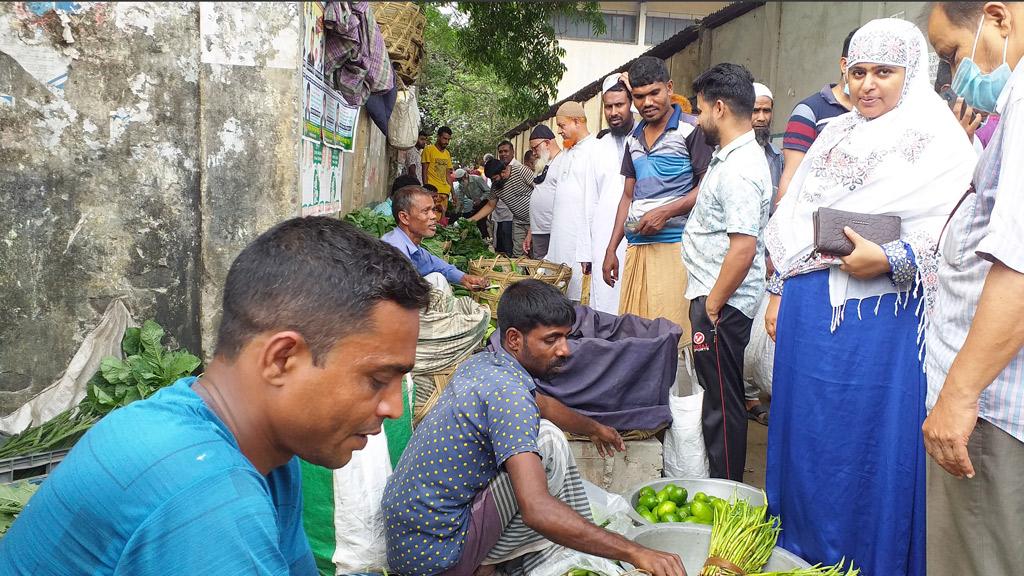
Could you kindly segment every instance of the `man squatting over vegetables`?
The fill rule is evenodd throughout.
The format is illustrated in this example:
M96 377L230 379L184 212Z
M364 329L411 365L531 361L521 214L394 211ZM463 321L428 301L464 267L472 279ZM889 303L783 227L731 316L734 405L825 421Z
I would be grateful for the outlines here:
M658 576L686 575L678 556L645 548L591 523L589 504L571 452L561 430L589 436L603 455L626 448L616 431L574 411L535 390L534 378L548 379L568 358L567 338L575 319L574 307L555 287L536 280L525 280L507 287L499 302L500 347L477 353L459 367L437 402L416 430L385 489L384 504L389 566L403 574L483 575L494 571L496 564L504 564L506 574L528 573L546 562L563 546L586 553L627 561Z

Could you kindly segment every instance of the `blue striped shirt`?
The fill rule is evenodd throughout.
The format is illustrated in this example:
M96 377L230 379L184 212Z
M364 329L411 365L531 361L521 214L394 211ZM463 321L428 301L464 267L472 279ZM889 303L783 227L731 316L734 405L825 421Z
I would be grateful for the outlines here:
M1000 124L979 162L973 178L977 192L966 199L951 220L942 243L937 301L927 338L928 409L934 406L953 361L966 340L991 263L996 260L1017 272L1024 273L1024 136L1024 65L1018 65L999 100ZM979 401L979 416L1024 442L1024 350L1018 350L1017 354L982 394Z
M626 138L621 175L635 179L632 201L626 223L626 239L631 244L664 243L680 242L687 215L671 218L658 234L645 236L632 233L631 228L650 210L670 203L688 194L707 170L713 151L704 141L703 134L696 126L696 118L683 112L678 105L673 104L673 111L662 135L648 148L643 131L648 121L642 121Z

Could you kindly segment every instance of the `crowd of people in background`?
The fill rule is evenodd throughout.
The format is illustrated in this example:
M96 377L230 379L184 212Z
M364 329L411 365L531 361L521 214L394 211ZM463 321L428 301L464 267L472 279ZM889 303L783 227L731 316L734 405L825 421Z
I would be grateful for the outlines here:
M499 253L561 262L574 270L567 297L603 312L669 319L685 328L681 347L691 356L704 396L703 430L712 477L743 479L748 421L770 423L757 387L743 380L744 350L753 331L764 331L776 342L766 490L772 512L784 517L782 545L813 561L831 562L851 556L870 574L959 574L1008 573L1024 559L1015 547L982 548L990 552L962 553L982 540L997 542L1018 525L1023 501L1009 474L1021 474L1024 396L1020 328L1010 328L1007 318L1020 318L1019 291L1012 304L997 298L1012 286L1021 287L1023 222L1020 169L1024 87L1019 62L1024 51L1020 3L957 3L940 4L931 10L930 41L941 59L937 79L929 79L928 42L915 24L895 19L875 20L849 32L839 51L836 78L794 106L778 146L771 132L776 97L742 66L719 63L694 80L690 98L681 97L663 60L645 55L601 83L602 119L589 118L582 104L567 100L557 108L554 126L534 125L524 152L503 140L492 155L454 171L443 151L451 131L442 127L419 168L438 188L442 211L452 193L456 215L476 221ZM821 208L900 217L899 236L878 244L853 231L853 220L838 229L848 254L818 251L816 212ZM968 518L967 505L985 491L1006 496L985 506L987 521ZM980 322L1014 309L1019 313L1000 318L1003 333ZM985 344L999 345L998 361L984 365ZM987 460L981 481L966 455ZM865 515L864 502L885 503Z

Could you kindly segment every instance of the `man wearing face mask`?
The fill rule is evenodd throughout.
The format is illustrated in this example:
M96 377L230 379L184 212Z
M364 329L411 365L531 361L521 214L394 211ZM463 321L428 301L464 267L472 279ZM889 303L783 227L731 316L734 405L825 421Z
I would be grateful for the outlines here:
M938 292L926 339L929 414L923 426L925 448L931 457L927 474L927 571L930 576L1018 574L1024 561L1024 549L1019 542L1024 493L1024 369L1024 241L1024 24L1024 2L950 2L932 5L928 26L929 39L939 57L949 62L954 73L950 88L976 111L999 114L1001 124L984 150L974 173L974 193L966 194L951 218L939 243Z
M554 198L563 170L562 162L565 157L557 143L554 134L548 126L542 124L533 128L529 138L530 149L537 155L535 170L534 189L530 203L530 230L524 243L524 250L531 258L542 259L546 257L549 245Z
M778 192L775 202L780 201L796 171L813 142L831 120L851 110L853 105L850 96L846 76L847 59L850 43L857 29L853 29L845 38L839 63L840 79L839 83L826 84L819 92L804 99L795 107L787 124L783 142L784 168L778 187Z
M583 106L578 102L569 101L562 104L556 112L556 124L562 137L574 141L573 147L566 152L565 169L555 194L552 216L551 234L547 260L568 265L574 270L567 291L569 299L578 302L582 299L583 276L590 273L590 253L589 249L590 231L586 227L584 203L585 191L594 185L593 155L597 141L589 131Z

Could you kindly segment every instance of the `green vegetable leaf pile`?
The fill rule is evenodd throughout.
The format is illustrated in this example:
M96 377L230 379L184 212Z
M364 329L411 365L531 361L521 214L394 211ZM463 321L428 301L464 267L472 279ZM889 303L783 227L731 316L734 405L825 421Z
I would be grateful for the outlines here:
M101 362L99 371L88 381L86 396L79 405L62 413L41 425L28 428L0 445L0 459L60 449L73 445L94 423L114 409L149 396L161 388L172 384L180 378L191 375L200 365L200 359L186 351L166 349L161 343L165 335L163 328L153 320L146 320L141 328L127 328L121 344L125 359L106 357Z
M363 208L345 215L344 220L369 233L374 236L379 238L394 228L396 224L392 216L375 213L371 208Z
M38 485L27 482L18 482L18 483L7 485L0 484L0 537L4 536L14 521L25 505L38 488Z
M149 396L159 389L173 383L182 377L191 375L200 364L199 358L185 351L164 349L161 343L165 333L162 327L152 320L147 320L141 328L128 328L122 341L122 349L125 356L124 360L108 357L102 360L99 372L88 382L87 396L79 407L90 413L101 417L115 408Z

